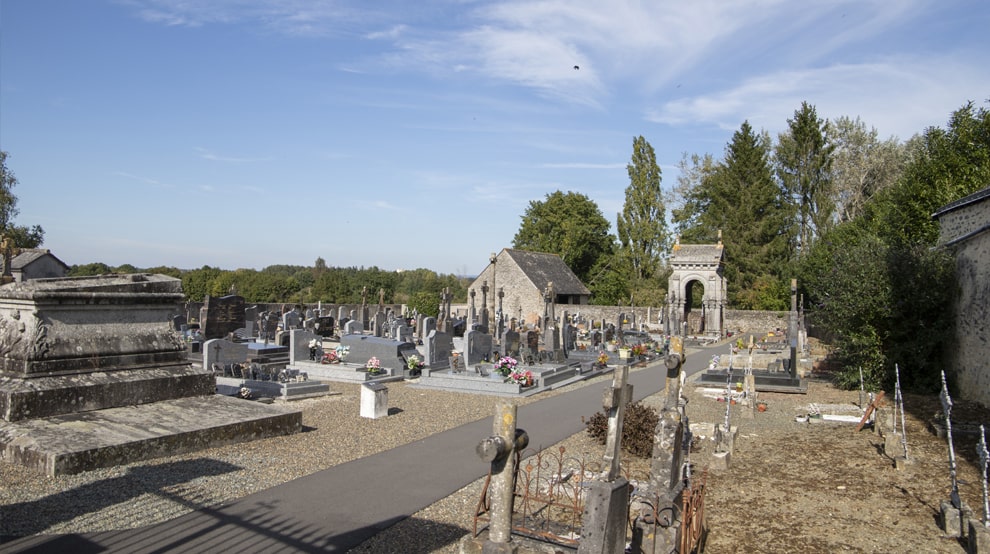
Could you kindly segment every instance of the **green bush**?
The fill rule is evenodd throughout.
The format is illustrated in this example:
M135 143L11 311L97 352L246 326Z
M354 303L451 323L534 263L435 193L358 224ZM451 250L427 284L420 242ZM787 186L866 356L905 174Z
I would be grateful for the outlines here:
M625 410L621 446L628 453L641 458L648 458L652 456L655 430L659 420L659 413L654 409L639 402L628 404ZM606 444L608 427L608 415L602 412L597 412L586 421L587 433L602 445Z

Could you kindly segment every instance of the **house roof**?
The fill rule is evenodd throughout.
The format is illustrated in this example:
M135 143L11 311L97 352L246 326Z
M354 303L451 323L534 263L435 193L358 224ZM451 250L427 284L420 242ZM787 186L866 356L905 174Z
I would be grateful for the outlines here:
M39 259L48 255L67 269L66 270L70 269L68 265L63 262L55 256L47 249L23 249L16 255L11 258L11 270L17 270L22 269Z
M511 249L504 249L503 253L512 259L520 268L526 277L540 290L544 290L549 282L553 282L555 294L574 295L591 295L590 291L577 277L558 255L554 254Z

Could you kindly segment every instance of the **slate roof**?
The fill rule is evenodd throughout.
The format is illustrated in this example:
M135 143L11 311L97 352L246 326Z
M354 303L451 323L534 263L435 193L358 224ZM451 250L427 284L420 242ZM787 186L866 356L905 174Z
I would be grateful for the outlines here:
M11 258L11 269L15 270L22 269L37 260L45 256L50 256L60 264L65 267L66 270L70 269L69 266L56 257L47 249L25 249Z
M703 245L693 244L677 244L673 247L670 257L670 264L700 263L707 264L716 264L720 263L724 255L724 249L722 245L714 244L707 244Z
M982 200L986 198L990 197L990 187L986 188L950 203L941 208L932 215L932 218L935 219L946 213L962 207Z
M530 281L540 290L544 290L549 282L553 282L555 294L572 295L591 295L590 291L577 277L557 254L535 252L513 249L504 249L503 252L515 262Z

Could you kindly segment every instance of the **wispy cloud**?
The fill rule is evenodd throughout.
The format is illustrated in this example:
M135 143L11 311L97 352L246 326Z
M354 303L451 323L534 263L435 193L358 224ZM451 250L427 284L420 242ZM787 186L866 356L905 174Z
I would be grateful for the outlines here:
M574 162L572 163L548 163L540 164L538 167L552 169L606 169L608 170L625 168L627 164L621 163L597 164L593 163L586 163Z
M132 180L138 181L146 184L151 185L162 188L171 188L171 185L166 184L162 182L152 178L135 175L126 172L120 171L116 171L112 173L114 174Z
M990 76L980 69L947 59L898 58L875 63L835 65L817 69L782 71L751 77L733 87L707 94L670 101L647 111L646 118L651 121L671 125L695 125L705 123L728 130L736 129L744 120L774 133L781 131L803 100L815 105L820 117L863 116L866 123L886 134L906 139L930 126L943 124L951 111L959 107L968 98L978 102L990 87Z
M244 157L235 157L218 155L206 149L197 147L196 150L199 154L199 157L206 160L233 163L246 163L270 161L271 157L260 157L256 158Z

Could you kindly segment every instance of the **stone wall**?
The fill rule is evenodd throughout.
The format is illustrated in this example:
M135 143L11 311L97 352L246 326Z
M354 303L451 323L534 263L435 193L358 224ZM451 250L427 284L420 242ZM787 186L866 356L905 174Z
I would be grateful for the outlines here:
M789 311L725 310L725 326L727 331L736 334L756 333L760 334L777 329L787 330L789 323Z
M955 335L953 343L947 350L946 366L955 377L956 387L962 398L990 406L990 365L987 360L987 354L990 350L990 266L990 232L985 228L990 222L990 198L984 198L940 215L940 244L948 244L956 259L957 288L958 292L954 307L955 317Z

